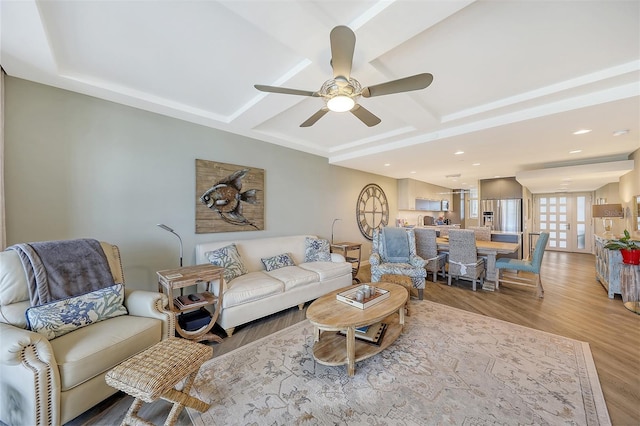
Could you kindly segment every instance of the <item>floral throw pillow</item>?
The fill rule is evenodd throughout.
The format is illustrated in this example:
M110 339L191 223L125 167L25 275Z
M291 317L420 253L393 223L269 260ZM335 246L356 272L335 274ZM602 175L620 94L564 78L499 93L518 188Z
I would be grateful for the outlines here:
M305 237L305 262L309 262L320 261L327 262L331 261L330 246L328 240L315 238Z
M284 267L289 266L295 266L295 264L289 253L284 253L272 257L266 258L261 259L265 267L266 271L270 271Z
M235 244L232 244L204 254L212 265L223 267L225 268L224 277L225 282L228 283L237 277L248 273L249 272L242 260Z
M28 308L26 312L26 316L29 328L33 331L43 335L50 340L91 324L129 313L124 305L124 284L116 284L115 285L81 295Z

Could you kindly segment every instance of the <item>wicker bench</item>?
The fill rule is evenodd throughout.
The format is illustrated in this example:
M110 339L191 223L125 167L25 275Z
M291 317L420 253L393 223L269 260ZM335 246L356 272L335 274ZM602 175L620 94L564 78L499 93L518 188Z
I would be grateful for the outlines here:
M206 411L211 405L189 395L190 390L196 375L202 364L212 356L212 348L208 346L183 339L171 338L160 342L125 361L108 372L105 377L107 384L128 394L135 398L122 424L140 424L153 425L138 416L138 411L144 402L152 402L160 398L174 403L165 423L166 426L174 425L180 413L185 406L195 409L201 412ZM182 390L176 390L175 386L186 378Z

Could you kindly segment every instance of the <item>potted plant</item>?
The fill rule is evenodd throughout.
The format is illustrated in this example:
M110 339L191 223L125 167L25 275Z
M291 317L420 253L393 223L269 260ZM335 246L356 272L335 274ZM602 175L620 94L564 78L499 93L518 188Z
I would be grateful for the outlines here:
M611 250L620 250L623 260L623 264L640 265L640 242L632 240L629 232L625 228L624 233L624 237L617 239L610 240L604 247Z

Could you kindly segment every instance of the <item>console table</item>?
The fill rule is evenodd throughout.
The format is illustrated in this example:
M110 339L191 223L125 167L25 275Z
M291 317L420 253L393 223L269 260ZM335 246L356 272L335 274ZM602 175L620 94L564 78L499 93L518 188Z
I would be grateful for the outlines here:
M612 299L615 294L621 294L620 278L622 262L622 257L619 250L610 250L603 247L608 243L609 239L595 235L596 278L608 292L608 297Z
M621 268L621 274L620 278L623 303L625 307L635 313L640 314L640 265L633 265L623 264Z

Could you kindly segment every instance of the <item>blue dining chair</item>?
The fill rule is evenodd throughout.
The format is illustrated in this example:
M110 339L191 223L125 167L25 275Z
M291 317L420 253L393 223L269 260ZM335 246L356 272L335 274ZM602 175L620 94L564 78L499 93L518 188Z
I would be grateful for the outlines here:
M508 258L501 258L496 261L497 276L496 289L499 288L500 283L506 283L537 288L537 296L540 298L544 297L544 290L542 284L540 275L541 265L543 257L549 237L549 232L541 232L536 244L532 258L529 260L523 260ZM515 271L515 273L505 273L505 271ZM519 272L527 272L528 274L519 274ZM530 274L534 274L533 278Z

